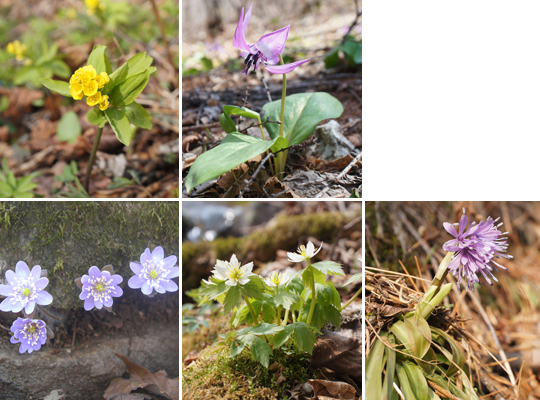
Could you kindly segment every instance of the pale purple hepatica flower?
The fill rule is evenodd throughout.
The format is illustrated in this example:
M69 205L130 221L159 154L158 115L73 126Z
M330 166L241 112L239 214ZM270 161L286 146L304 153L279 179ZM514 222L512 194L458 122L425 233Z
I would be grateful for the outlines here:
M477 226L474 221L468 226L468 220L463 209L463 213L458 226L458 230L450 223L443 224L446 231L456 238L447 242L443 246L444 251L450 251L455 253L448 267L454 276L458 276L458 287L460 286L462 277L466 278L468 288L474 290L474 284L479 282L477 274L481 273L490 285L492 285L491 279L497 281L492 272L497 271L497 267L505 270L508 269L494 261L494 258L503 258L510 259L512 256L504 254L508 248L507 239L504 235L508 232L502 233L498 228L503 224L494 225L498 220L494 220L490 217L485 221L481 221Z
M46 277L41 277L41 268L38 264L30 270L25 262L20 261L16 264L15 273L11 270L6 271L5 275L8 285L0 285L0 295L8 297L0 303L0 311L8 312L9 311L16 313L22 310L28 315L32 314L36 305L48 305L52 303L53 299L51 295L44 290L49 281Z
M175 255L164 258L164 252L162 247L158 246L152 252L147 248L140 258L141 263L131 262L130 267L135 274L128 280L128 286L133 289L141 288L142 293L146 295L152 295L154 291L158 293L173 292L178 290L178 286L172 279L179 276L179 267L176 266L177 259Z
M11 343L15 344L20 343L19 351L21 354L25 352L31 353L34 351L38 351L45 342L47 337L46 326L45 322L41 320L28 318L24 319L19 317L14 322L10 330L14 333L10 340Z
M290 25L276 31L263 36L254 44L248 44L245 39L245 34L250 20L253 3L249 8L244 19L244 8L242 8L239 22L236 28L233 40L233 46L242 51L241 55L245 60L247 67L243 72L246 76L251 66L256 70L261 63L270 73L277 74L285 74L293 70L300 65L309 61L309 59L299 61L283 65L277 65L280 61L279 56L283 51L289 33Z
M82 290L79 298L84 301L84 308L88 311L94 308L100 309L104 306L108 308L112 306L113 302L113 297L120 297L123 293L122 289L118 286L124 279L119 275L112 275L108 270L100 271L97 266L92 266L89 270L89 275L85 275L81 278Z

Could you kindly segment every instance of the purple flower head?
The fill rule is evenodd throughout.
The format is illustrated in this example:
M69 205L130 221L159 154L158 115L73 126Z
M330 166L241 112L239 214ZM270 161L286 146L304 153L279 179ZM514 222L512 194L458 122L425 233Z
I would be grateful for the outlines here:
M32 319L28 318L24 319L19 317L14 322L10 329L14 334L9 341L14 344L20 343L19 351L22 355L26 350L30 354L34 351L38 351L45 342L47 337L46 329L46 325L44 321L37 319Z
M246 76L251 66L256 70L261 63L270 73L277 74L285 74L293 70L300 65L309 61L309 59L299 61L283 65L277 65L280 61L279 56L283 51L289 33L290 25L276 31L263 36L254 44L248 44L245 39L245 34L250 20L253 3L249 8L244 19L244 7L241 11L239 22L236 28L233 40L233 46L242 51L241 55L245 60L247 67L243 72Z
M130 267L135 274L128 280L128 287L135 289L141 288L143 294L147 295L151 295L154 291L160 293L165 293L166 291L173 292L178 290L178 285L170 279L180 276L179 275L179 267L175 266L177 261L176 256L171 256L164 258L164 252L162 247L158 246L152 252L147 248L140 258L140 264L135 262L130 262Z
M41 277L41 268L38 264L30 270L25 262L20 261L16 264L15 273L11 270L6 271L5 275L8 285L0 285L0 295L8 297L0 303L0 311L10 311L16 313L22 310L28 315L33 313L36 304L43 305L48 305L52 303L53 297L47 292L43 290L49 283L47 277Z
M490 217L485 221L481 221L477 226L474 221L468 226L468 220L463 209L463 213L458 226L458 231L451 223L443 223L445 230L456 238L446 242L443 246L444 251L455 252L447 268L452 272L454 276L458 276L458 287L460 286L462 277L466 277L467 287L472 290L474 289L474 284L479 282L477 273L481 273L490 285L492 285L491 279L497 281L492 272L497 271L497 267L507 269L493 260L496 258L511 258L513 257L505 254L508 246L507 239L502 232L498 228L503 224L494 225L498 220L494 220Z
M120 297L123 293L122 289L118 286L124 279L119 275L113 275L107 270L100 271L98 267L92 266L89 270L89 275L84 274L81 279L82 287L82 291L79 297L80 299L85 301L84 306L85 310L91 310L95 307L100 310L103 306L107 307L111 307L113 303L113 297Z

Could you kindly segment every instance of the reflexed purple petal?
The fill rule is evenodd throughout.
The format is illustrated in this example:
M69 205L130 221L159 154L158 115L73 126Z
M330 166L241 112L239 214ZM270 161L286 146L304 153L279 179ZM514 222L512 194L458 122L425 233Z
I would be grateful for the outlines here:
M92 266L89 270L89 275L92 277L99 277L101 273L101 272L98 267L94 266Z
M282 54L289 31L290 25L271 33L264 35L257 41L256 46L259 51L267 58L267 62L272 64L276 64L279 60L279 55Z
M160 246L159 246L155 248L152 253L152 258L155 260L163 260L164 256L164 252L162 247Z
M169 281L171 280L162 282L161 286L167 291L169 292L173 292L178 290L178 285L173 281Z
M132 262L130 262L130 267L133 272L138 275L141 274L142 270L142 266L138 263Z
M447 223L449 222L444 222L443 225L444 229L451 235L457 238L458 236L457 232L453 224Z
M309 61L309 59L305 59L307 60L303 60L283 65L273 66L271 66L265 65L265 67L270 73L277 74L285 74L290 72L299 66Z
M179 267L171 267L169 271L165 278L168 279L170 279L175 278L179 276Z
M85 310L88 311L94 308L94 301L93 297L90 296L85 300L84 307Z
M15 344L20 343L18 339L15 338L15 336L13 336L10 338L10 342L13 344Z
M1 285L0 283L0 295L4 296L8 296L12 294L14 294L13 289L14 288L10 285Z
M135 275L130 278L128 282L128 286L133 289L137 289L142 287L142 286L146 281L145 279L138 277L140 276Z
M146 282L142 285L141 290L143 294L150 295L152 293L152 289L150 285L145 281Z
M53 299L52 294L51 296L48 292L42 291L38 293L36 297L35 302L40 305L48 305L52 303Z
M248 16L251 17L251 11L252 7L251 5L246 15L246 19L244 19L244 8L242 8L239 21L234 33L233 42L233 46L238 49L243 51L250 52L249 47L245 39L245 33L249 20Z
M37 291L41 291L47 286L49 282L48 278L39 278L35 283L35 288Z
M30 275L30 271L26 263L21 261L18 261L16 265L15 272L18 277L22 277L26 278Z
M24 308L26 314L28 315L33 313L35 308L35 304L37 304L33 301L29 302L28 302Z

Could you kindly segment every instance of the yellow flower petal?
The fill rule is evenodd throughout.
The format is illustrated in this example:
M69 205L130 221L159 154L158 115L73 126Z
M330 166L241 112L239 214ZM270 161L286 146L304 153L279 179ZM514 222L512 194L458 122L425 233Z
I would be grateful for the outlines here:
M105 111L108 107L109 105L108 96L106 95L102 97L102 99L99 104L99 109L103 111Z
M8 42L7 49L8 53L13 54L15 54L15 47L13 43L14 42L10 42L9 44Z
M82 91L78 92L73 89L73 85L71 88L70 86L70 93L72 97L76 100L81 100L83 97L83 93Z
M101 92L97 91L94 95L87 97L87 104L90 106L94 106L100 102L101 100Z
M109 83L110 82L110 78L106 72L101 72L100 75L103 79L105 84Z
M91 80L85 85L83 90L85 95L90 97L91 96L95 95L98 90L98 84L95 80Z
M99 89L103 88L105 83L102 76L101 75L97 75L95 78L95 83L96 81Z

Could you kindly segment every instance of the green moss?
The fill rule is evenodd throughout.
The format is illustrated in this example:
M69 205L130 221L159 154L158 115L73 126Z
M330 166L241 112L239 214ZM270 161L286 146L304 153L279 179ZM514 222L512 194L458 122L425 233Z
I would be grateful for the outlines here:
M182 388L184 396L194 399L216 398L233 400L240 399L259 399L264 400L288 398L281 396L284 390L293 388L296 384L316 378L317 372L309 369L310 358L309 354L295 354L291 351L283 348L275 351L270 361L270 368L266 368L259 363L252 360L248 350L244 350L238 357L231 359L226 351L220 354L216 353L214 348L207 348L201 354L199 359L183 371L183 381ZM281 375L284 379L278 385L276 381Z
M74 308L83 306L73 283L74 279L86 273L91 266L102 267L109 264L113 265L115 272L124 276L124 286L132 273L129 267L129 262L139 260L140 254L147 248L163 247L167 255L179 253L179 206L176 202L10 202L0 202L0 247L3 251L0 255L0 273L2 277L7 269L13 269L17 261L25 261L29 266L38 265L48 270L50 283L47 290L55 297L54 306L65 308Z

